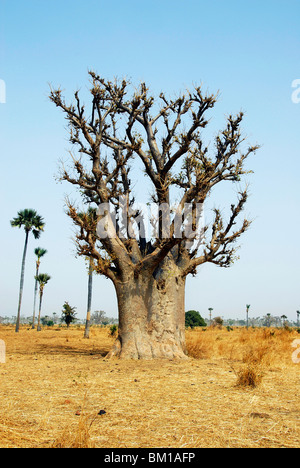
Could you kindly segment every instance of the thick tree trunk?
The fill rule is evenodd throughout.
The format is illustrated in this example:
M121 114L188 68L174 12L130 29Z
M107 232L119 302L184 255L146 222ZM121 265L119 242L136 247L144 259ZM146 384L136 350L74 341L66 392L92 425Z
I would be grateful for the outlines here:
M164 358L170 359L179 358L186 358L185 331L185 281L175 269L164 268L164 270L157 271L155 275L141 274L135 279L133 275L128 277L126 282L116 284L119 312L119 323L118 338L108 357L116 356L122 358L141 359Z

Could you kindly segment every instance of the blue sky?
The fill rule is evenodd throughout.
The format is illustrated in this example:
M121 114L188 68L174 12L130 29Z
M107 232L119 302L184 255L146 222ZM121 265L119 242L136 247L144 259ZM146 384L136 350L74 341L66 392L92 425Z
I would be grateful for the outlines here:
M225 115L243 110L245 114L243 129L251 144L259 143L262 147L248 164L255 173L248 178L251 194L246 211L254 220L251 230L241 240L240 260L229 270L206 264L200 268L197 277L188 279L185 308L198 310L206 317L208 307L213 307L215 315L244 318L246 304L251 304L250 315L256 317L270 313L295 319L300 306L299 287L299 241L300 105L292 102L292 82L300 77L300 60L299 0L229 1L152 1L148 2L122 1L69 0L46 2L39 0L1 0L0 5L0 78L6 82L6 104L0 104L1 204L0 256L1 260L0 279L0 316L16 314L20 267L24 237L23 232L11 228L9 222L20 209L34 207L45 219L47 224L45 232L37 243L31 238L28 253L22 314L28 316L32 313L34 260L33 250L38 245L49 249L41 268L53 277L45 292L44 314L59 313L65 300L77 307L79 317L85 317L87 289L87 276L84 259L74 259L71 223L64 213L64 196L73 194L75 189L55 181L59 158L66 157L69 146L63 116L48 99L49 85L60 86L69 98L78 87L84 93L88 86L87 69L93 69L106 78L129 77L135 85L143 79L157 96L162 90L171 95L201 82L211 93L220 90L220 98L211 116L208 138L224 125ZM110 315L118 315L114 289L107 279L97 277L94 286L93 310L103 309ZM220 192L220 207L224 198Z

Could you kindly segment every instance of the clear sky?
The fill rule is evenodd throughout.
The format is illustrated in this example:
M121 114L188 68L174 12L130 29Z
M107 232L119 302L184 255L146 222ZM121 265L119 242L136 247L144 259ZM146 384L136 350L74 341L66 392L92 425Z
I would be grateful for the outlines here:
M300 77L300 0L244 0L180 1L176 0L128 1L64 0L47 2L39 0L0 0L0 79L6 83L6 103L0 104L1 210L0 249L0 316L16 315L24 232L10 227L10 221L20 209L34 208L44 217L47 225L44 233L38 243L31 237L28 252L22 315L31 316L33 302L34 248L40 246L49 249L40 270L51 275L52 279L45 289L44 314L60 313L64 300L76 307L80 318L85 317L87 297L87 272L83 258L75 259L71 223L64 213L64 199L66 194L72 195L74 188L55 182L59 159L66 156L69 145L63 116L48 99L49 85L60 86L68 96L78 88L85 90L88 85L87 69L93 69L107 79L128 76L136 85L143 79L156 95L162 90L171 95L199 83L212 92L220 91L220 99L213 112L211 125L214 130L223 127L225 115L243 110L245 114L243 129L251 144L261 144L262 148L248 165L255 173L248 178L251 194L246 211L255 220L250 230L241 241L240 260L229 270L206 264L200 268L197 277L188 279L186 295L186 309L196 309L206 317L208 307L214 307L214 316L245 318L245 304L251 304L250 316L285 315L294 320L300 306L299 283L300 122L300 104L292 102L292 82ZM93 310L103 309L111 316L117 316L117 305L113 288L107 279L97 277L94 284Z

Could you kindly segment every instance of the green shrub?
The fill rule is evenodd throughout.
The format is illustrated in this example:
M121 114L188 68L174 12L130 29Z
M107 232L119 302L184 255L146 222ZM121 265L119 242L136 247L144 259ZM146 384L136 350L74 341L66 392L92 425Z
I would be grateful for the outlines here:
M203 327L207 326L207 325L204 320L201 316L200 313L194 310L189 310L191 311L187 311L185 315L185 326L188 327L194 328L195 327Z

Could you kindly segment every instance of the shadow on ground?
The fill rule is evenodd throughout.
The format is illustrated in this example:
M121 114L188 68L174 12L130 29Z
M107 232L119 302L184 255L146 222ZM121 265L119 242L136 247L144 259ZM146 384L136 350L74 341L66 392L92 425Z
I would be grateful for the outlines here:
M35 349L35 354L57 355L74 356L93 356L91 355L102 357L102 358L106 357L110 350L105 347L96 347L83 349L82 347L78 347L70 345L60 345L56 344L54 345L46 344L48 345L43 344L45 345L41 345Z

